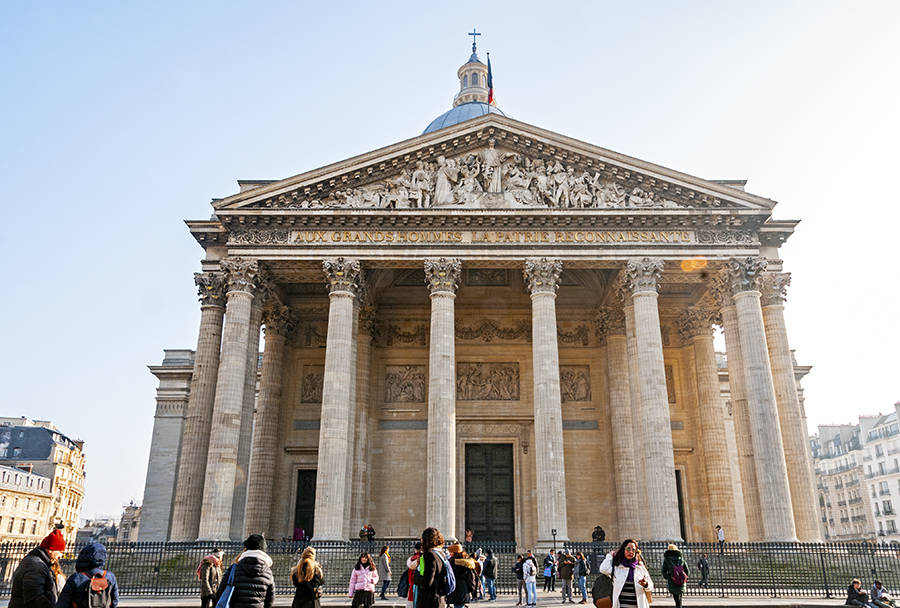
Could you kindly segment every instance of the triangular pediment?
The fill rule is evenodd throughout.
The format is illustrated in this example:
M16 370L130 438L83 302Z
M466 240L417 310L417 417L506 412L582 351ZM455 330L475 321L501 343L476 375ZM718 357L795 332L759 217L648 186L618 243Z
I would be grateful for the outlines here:
M691 176L547 131L504 116L491 114L285 179L263 183L213 203L217 213L224 216L251 210L406 209L582 209L586 210L669 209L728 209L769 212L776 202L722 184Z

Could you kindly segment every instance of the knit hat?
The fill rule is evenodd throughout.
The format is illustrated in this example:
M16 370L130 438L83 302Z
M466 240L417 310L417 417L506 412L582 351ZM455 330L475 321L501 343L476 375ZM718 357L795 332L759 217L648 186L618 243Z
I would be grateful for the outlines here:
M49 551L65 551L66 543L62 533L59 529L55 529L40 542L40 547Z
M248 550L255 550L266 551L267 547L266 540L262 535L258 534L252 534L243 542L243 546Z

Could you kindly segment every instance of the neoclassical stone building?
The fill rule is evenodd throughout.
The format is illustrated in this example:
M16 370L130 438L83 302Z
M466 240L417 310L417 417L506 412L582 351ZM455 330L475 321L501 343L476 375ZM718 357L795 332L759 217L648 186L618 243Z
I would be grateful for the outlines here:
M202 315L196 352L171 350L173 365L155 367L163 394L181 380L190 386L158 413L141 530L143 538L235 539L251 531L290 538L299 527L321 540L351 539L362 524L371 523L381 537L409 537L434 524L451 537L472 526L481 539L516 539L521 546L585 539L599 522L613 538L712 540L716 523L734 540L780 541L820 539L805 423L783 316L786 283L779 250L798 222L773 220L774 201L744 191L742 182L707 181L508 118L487 100L486 68L474 53L459 70L460 88L452 108L415 138L279 181L239 181L240 192L213 202L214 219L187 222L204 253L197 280ZM723 326L727 346L729 406L723 401L713 343L713 325ZM258 364L261 328L265 347Z

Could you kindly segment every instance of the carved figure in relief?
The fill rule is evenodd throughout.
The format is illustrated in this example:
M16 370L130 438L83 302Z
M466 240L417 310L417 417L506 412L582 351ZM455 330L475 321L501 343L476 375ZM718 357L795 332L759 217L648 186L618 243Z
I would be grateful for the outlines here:
M469 206L473 206L479 194L484 192L478 177L481 171L481 163L479 159L473 155L468 155L460 167L460 174L461 178L454 192L457 203Z
M570 189L569 185L570 175L574 170L570 167L568 171L557 161L556 161L550 170L550 180L554 187L553 202L553 206L560 208L570 207Z
M511 155L502 153L495 148L495 141L493 138L488 140L488 147L480 152L480 156L482 172L484 177L484 191L491 193L502 193L502 169L503 161Z
M391 366L386 368L384 388L385 392L384 403L421 403L425 401L425 381L424 366L407 365L405 366Z
M593 201L593 197L590 192L588 186L590 178L587 172L584 172L581 177L575 179L570 191L572 206L576 208L588 208L592 206Z
M452 190L452 184L456 183L459 177L459 170L454 159L447 159L443 156L439 156L437 160L438 167L435 173L435 184L433 200L435 206L451 205L455 202Z
M560 367L561 398L563 402L582 402L591 400L591 391L590 382L587 369L583 367Z
M432 172L426 170L423 161L417 161L416 168L411 177L411 187L412 199L414 202L413 208L424 208L430 206L430 193L432 186Z
M303 377L301 385L301 403L320 403L322 399L322 392L324 380L324 369L314 369L314 371L307 372Z

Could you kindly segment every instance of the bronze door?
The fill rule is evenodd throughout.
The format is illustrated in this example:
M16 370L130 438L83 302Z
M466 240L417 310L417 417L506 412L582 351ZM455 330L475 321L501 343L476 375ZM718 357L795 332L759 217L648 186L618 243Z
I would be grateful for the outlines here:
M475 532L475 541L515 541L513 448L512 444L465 444L465 526Z

